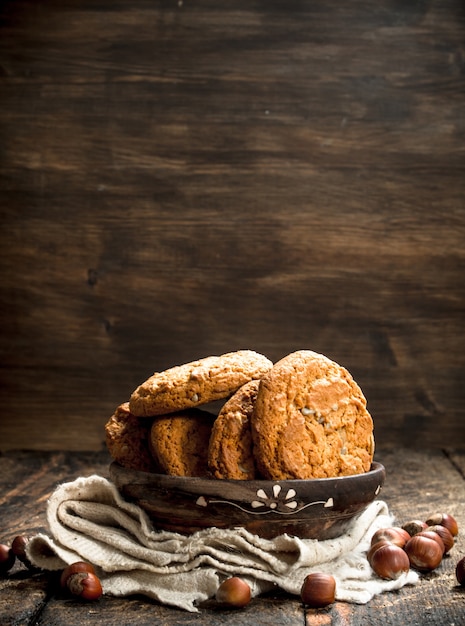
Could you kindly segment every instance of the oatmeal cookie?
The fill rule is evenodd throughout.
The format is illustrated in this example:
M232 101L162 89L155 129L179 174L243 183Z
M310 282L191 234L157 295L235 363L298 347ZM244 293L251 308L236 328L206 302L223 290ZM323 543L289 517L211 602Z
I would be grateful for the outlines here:
M366 400L361 390L347 370L325 356L308 350L301 350L288 355L276 363L273 367L261 380L251 421L257 467L264 477L273 480L322 478L364 473L370 469L374 451L373 421L366 408Z
M253 453L253 446L250 421L259 385L259 380L253 380L242 386L224 405L214 423L210 439L208 454L209 467L213 477L220 479L252 480L256 478L256 468Z
M152 425L150 435L150 449L154 458L160 467L163 473L176 476L191 476L204 477L209 476L208 465L208 446L215 415L199 409L192 409L155 418Z
M158 470L157 466L149 450L149 437L151 425L151 420L143 420L131 414L129 410L129 403L126 402L117 407L114 413L109 419L105 426L105 437L107 447L112 458L126 468L142 471L153 472Z
M272 367L272 362L262 355L250 350L242 350L217 356L212 356L171 368L164 371L155 373L134 391L130 399L130 409L133 414L141 417L162 415L198 406L229 397L243 385L250 380L259 378Z

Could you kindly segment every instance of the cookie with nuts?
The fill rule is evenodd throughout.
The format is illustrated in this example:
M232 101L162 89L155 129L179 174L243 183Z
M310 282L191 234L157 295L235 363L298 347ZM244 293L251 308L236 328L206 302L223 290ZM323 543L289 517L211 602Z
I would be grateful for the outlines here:
M156 417L152 424L150 435L150 449L153 457L163 473L175 476L191 476L204 477L209 476L208 463L208 447L215 416L209 412L194 408L182 412Z
M263 477L271 480L320 478L350 475L367 472L370 468L374 452L373 421L366 407L366 400L360 388L346 369L323 355L307 350L300 350L288 355L276 363L271 370L264 375L260 383L251 422L255 456L258 469Z
M259 385L259 380L253 380L242 386L223 406L214 423L210 439L208 453L208 464L213 477L220 479L251 480L256 478L256 467L253 452L253 446L250 422Z
M112 458L126 468L135 470L151 472L157 471L157 466L151 454L149 447L149 437L151 425L151 420L141 419L130 413L128 401L117 407L115 411L105 425L105 439L108 450Z
M272 367L272 362L264 356L251 350L242 350L224 354L220 356L210 356L196 361L173 367L161 372L156 372L136 389L132 394L130 400L130 409L133 414L141 417L163 415L195 407L215 401L228 398L243 385L251 380L258 379Z

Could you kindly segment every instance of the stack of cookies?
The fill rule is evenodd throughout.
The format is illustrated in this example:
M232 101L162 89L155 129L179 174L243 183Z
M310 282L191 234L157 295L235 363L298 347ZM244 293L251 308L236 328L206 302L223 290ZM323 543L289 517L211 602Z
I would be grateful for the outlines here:
M107 446L113 459L126 468L179 476L192 476L241 480L265 479L271 480L324 478L364 473L370 469L374 451L373 421L366 408L366 400L360 388L347 370L325 356L309 350L294 351L274 364L264 356L249 349L216 356L211 356L155 373L134 391L129 401L118 407L105 426ZM220 402L220 411L211 412L211 404Z

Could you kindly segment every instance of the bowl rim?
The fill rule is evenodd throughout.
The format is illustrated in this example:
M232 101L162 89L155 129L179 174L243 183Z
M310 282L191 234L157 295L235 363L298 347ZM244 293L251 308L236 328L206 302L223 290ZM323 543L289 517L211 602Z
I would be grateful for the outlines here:
M337 484L343 482L370 480L382 476L384 481L386 471L384 465L377 461L372 461L370 468L367 472L341 476L319 478L299 479L276 479L272 480L264 479L243 480L237 479L218 479L213 477L177 476L159 473L137 470L126 468L116 461L112 461L110 468L114 468L120 475L123 471L126 476L132 475L146 482L152 480L168 486L171 484L188 489L190 485L208 484L213 485L227 484L253 488L261 488L278 484L283 484L290 487L301 487L305 485L323 485Z

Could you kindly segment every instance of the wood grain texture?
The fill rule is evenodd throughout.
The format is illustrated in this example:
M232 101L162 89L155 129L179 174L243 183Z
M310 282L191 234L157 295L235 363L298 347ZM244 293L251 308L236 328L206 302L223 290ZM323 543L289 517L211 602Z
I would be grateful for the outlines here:
M460 531L455 545L437 570L422 577L418 585L376 596L366 606L338 602L322 610L304 608L298 598L278 591L255 599L242 611L220 609L213 600L203 603L199 615L161 605L141 596L125 598L102 597L97 603L88 604L75 601L63 595L58 586L58 575L36 573L31 576L22 565L16 565L11 574L0 579L0 621L3 626L63 626L77 623L87 626L92 624L111 625L120 622L123 614L125 625L143 626L156 623L165 626L174 626L201 623L207 626L240 626L244 625L311 626L364 626L368 624L382 624L388 626L440 626L465 623L464 589L457 587L454 572L456 562L465 552L465 477L457 468L464 465L465 450L452 448L446 453L436 449L417 450L384 447L378 451L378 460L386 466L387 479L379 498L387 502L397 524L413 518L423 519L435 511L448 512L456 516ZM9 451L0 455L0 509L2 516L2 542L9 542L19 533L48 532L45 515L48 496L58 483L94 473L108 477L109 458L106 453L90 453L70 452L66 454L40 451Z
M465 439L464 343L465 127L464 118L465 14L461 0L352 2L333 7L324 2L240 1L230 7L207 0L57 1L5 0L0 6L0 348L1 448L100 449L104 424L115 408L153 371L205 356L243 348L255 349L275 360L298 348L318 350L346 366L362 387L375 420L377 441L412 446L452 446Z

